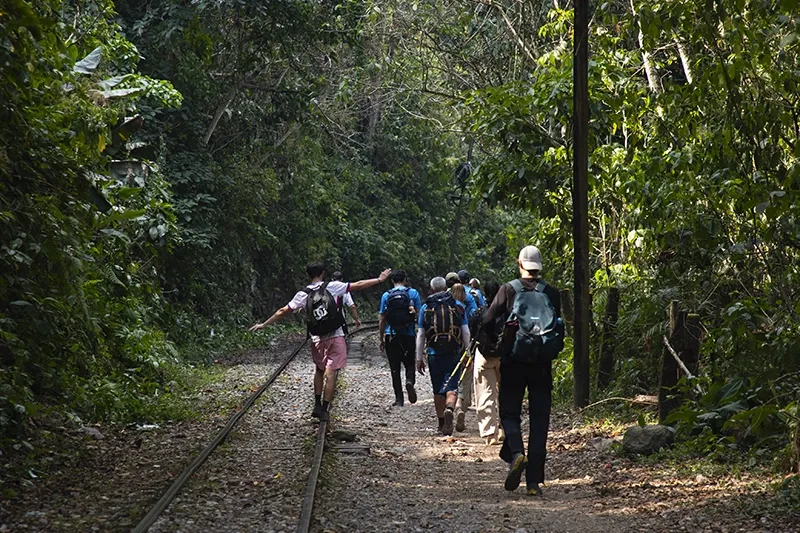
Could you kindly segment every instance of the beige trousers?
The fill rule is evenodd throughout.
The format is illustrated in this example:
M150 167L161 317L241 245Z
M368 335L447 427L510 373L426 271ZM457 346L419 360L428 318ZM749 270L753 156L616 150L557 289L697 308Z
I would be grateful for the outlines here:
M476 349L474 367L476 407L480 437L502 436L503 432L500 421L498 396L500 383L500 357L486 358Z
M463 380L459 383L458 394L459 399L462 403L462 408L466 411L473 402L473 389L474 381L473 377L474 371L474 362L472 362L464 375Z

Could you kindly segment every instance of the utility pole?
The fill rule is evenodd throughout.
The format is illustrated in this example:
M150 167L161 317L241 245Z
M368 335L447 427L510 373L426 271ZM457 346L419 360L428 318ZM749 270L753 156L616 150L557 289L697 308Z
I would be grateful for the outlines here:
M588 218L588 139L589 129L588 84L588 0L575 0L574 7L573 103L574 107L573 144L573 154L574 158L572 198L573 204L574 280L575 285L574 298L574 357L573 361L574 383L574 403L576 407L583 407L589 403L590 389L589 333L590 329L591 307L589 288L589 241Z

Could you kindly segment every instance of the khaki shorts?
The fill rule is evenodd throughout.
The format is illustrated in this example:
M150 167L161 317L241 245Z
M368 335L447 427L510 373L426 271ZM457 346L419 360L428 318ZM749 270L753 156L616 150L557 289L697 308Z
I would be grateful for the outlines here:
M331 369L341 369L345 367L347 363L347 347L345 337L339 336L326 339L322 339L318 343L314 343L311 348L312 358L315 364L320 370Z

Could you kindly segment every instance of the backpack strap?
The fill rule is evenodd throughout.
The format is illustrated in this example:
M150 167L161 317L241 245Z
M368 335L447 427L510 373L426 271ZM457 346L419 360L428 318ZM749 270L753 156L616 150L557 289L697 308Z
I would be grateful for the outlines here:
M548 285L543 281L539 279L536 284L535 289L536 291L544 293L545 289Z
M517 294L524 292L524 287L520 279L515 279L510 282L510 284L514 289Z

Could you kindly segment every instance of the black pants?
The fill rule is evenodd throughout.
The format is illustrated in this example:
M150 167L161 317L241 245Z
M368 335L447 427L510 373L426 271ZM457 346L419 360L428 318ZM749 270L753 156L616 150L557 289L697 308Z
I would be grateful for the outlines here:
M386 352L390 367L393 387L396 398L403 398L403 390L401 380L401 364L405 367L406 382L413 384L415 383L415 337L407 335L386 335L384 340Z
M504 359L500 367L501 383L499 393L499 408L501 421L506 437L500 452L500 457L508 463L516 453L525 453L521 427L522 402L527 388L529 403L529 421L528 464L526 474L527 485L531 487L544 482L544 471L546 455L546 443L549 426L553 384L551 363L535 366L512 362Z

